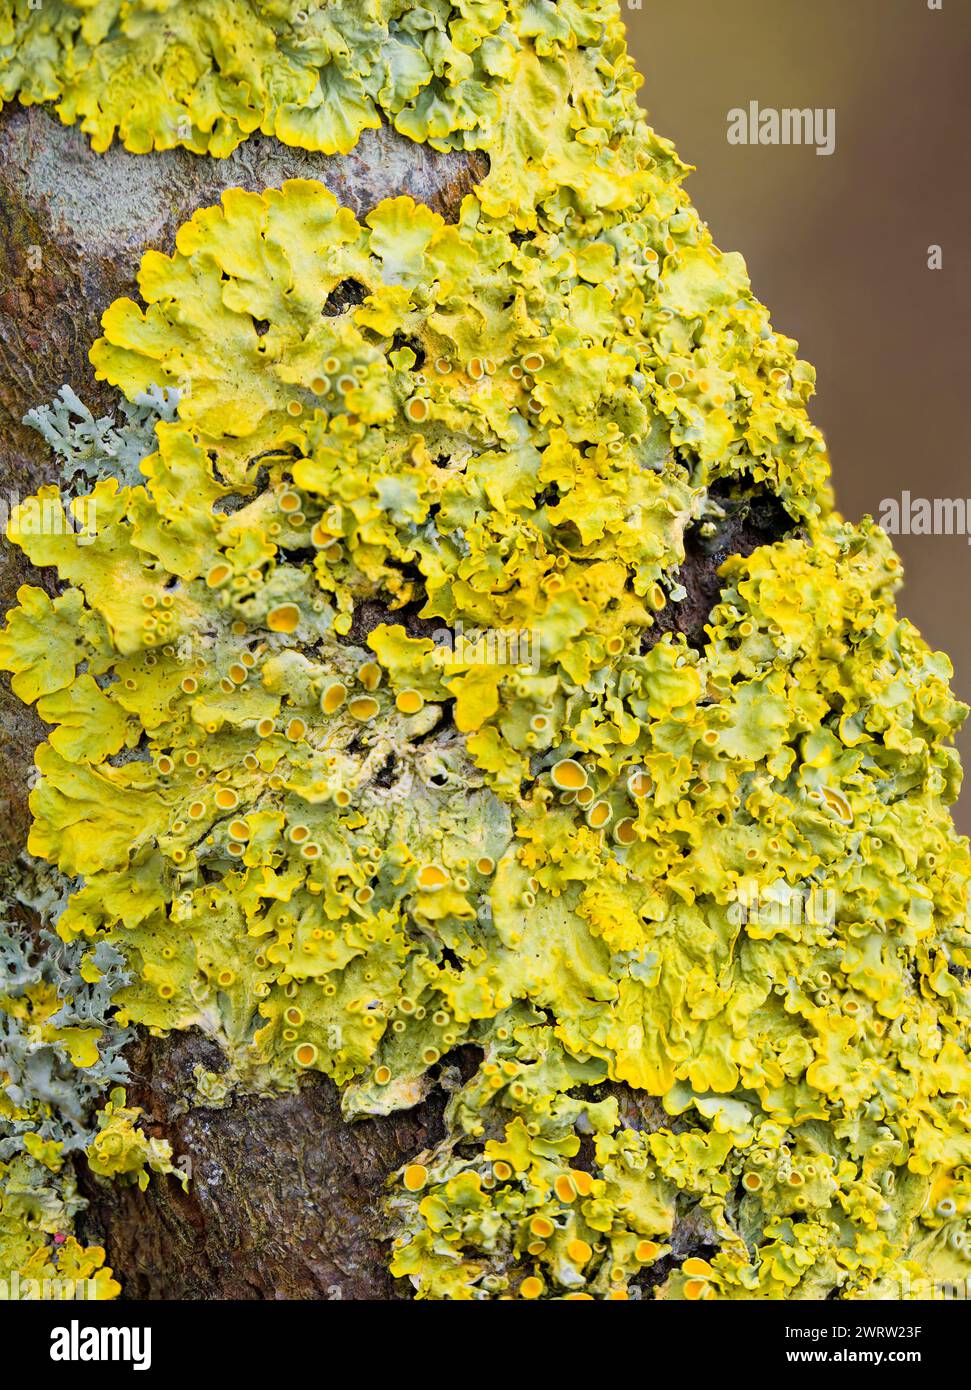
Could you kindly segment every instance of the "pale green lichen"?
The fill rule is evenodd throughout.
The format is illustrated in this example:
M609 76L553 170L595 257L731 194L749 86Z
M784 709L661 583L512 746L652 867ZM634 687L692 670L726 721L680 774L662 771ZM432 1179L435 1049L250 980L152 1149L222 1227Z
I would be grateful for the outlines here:
M0 1298L113 1298L120 1290L100 1246L81 1247L72 1234L75 1215L88 1204L79 1194L71 1157L82 1155L91 1171L103 1176L129 1175L145 1186L148 1168L160 1173L174 1172L169 1144L145 1138L133 1125L139 1111L123 1108L124 1090L117 1085L107 1106L100 1108L106 1088L128 1078L121 1050L132 1035L115 1021L112 997L128 980L119 950L108 941L64 943L52 930L72 885L28 862L20 870L17 906L37 913L42 924L36 935L16 920L9 902L0 921Z
M969 858L947 815L961 778L951 740L966 711L948 693L949 667L893 609L900 565L876 526L847 524L832 510L824 445L805 414L814 376L753 297L741 258L719 253L679 186L684 166L639 116L616 7L462 7L453 23L491 33L490 108L480 127L445 113L440 138L490 149L492 172L452 225L406 198L384 201L361 223L319 184L297 180L261 196L234 189L179 230L174 256L147 253L138 282L145 308L123 299L108 309L91 361L128 398L158 387L181 393L136 487L105 477L63 513L57 488L12 517L9 536L66 584L59 598L27 586L0 640L0 663L54 731L38 752L30 851L82 880L57 924L62 938L119 949L132 977L113 997L123 1023L208 1032L227 1051L233 1084L276 1089L318 1070L342 1084L347 1115L385 1113L420 1100L444 1069L452 1090L444 1143L404 1167L389 1203L396 1231L393 1265L425 1298L622 1297L879 1296L967 1273ZM732 490L773 497L784 521L777 539L726 561L703 641L658 634L658 614L681 601L686 534L715 532ZM529 634L529 661L503 647L434 640L458 630ZM706 1259L677 1255L676 1233L686 1220L704 1221ZM460 1087L446 1058L462 1042L483 1052L477 1074ZM632 1117L627 1094L655 1101Z
M85 489L100 478L114 477L124 485L133 486L142 481L138 465L156 449L155 426L159 420L175 420L178 392L153 389L120 402L120 422L113 414L97 419L68 384L64 385L53 403L28 411L24 421L42 435L59 461L66 491L78 486Z

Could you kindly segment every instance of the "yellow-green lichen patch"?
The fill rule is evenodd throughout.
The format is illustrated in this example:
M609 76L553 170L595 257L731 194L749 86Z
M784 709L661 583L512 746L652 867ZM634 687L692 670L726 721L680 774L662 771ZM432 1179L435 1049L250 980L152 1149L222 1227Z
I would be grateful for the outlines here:
M576 0L566 10L527 2L413 5L403 0L276 0L271 6L249 0L86 0L4 0L0 7L0 101L53 102L64 123L80 123L100 152L117 136L134 153L181 147L223 157L256 130L305 149L347 154L364 131L388 123L404 136L440 149L487 150L493 168L485 184L488 213L533 219L535 205L544 201L559 222L571 211L586 216L626 208L644 186L648 173L634 158L634 95L640 81L626 52L618 10L610 0ZM687 304L712 290L703 273L688 276L679 291ZM603 276L603 257L593 253L584 267L592 284ZM658 153L669 160L670 147L658 145Z
M30 849L80 881L57 923L62 938L119 951L130 975L112 994L123 1023L205 1030L228 1051L233 1084L281 1088L321 1070L343 1085L348 1116L411 1106L440 1078L453 1090L444 1144L406 1163L391 1195L396 1269L429 1298L879 1296L906 1277L923 1288L965 1261L969 1133L967 850L947 816L961 777L950 741L966 712L948 692L949 668L894 611L900 564L873 523L849 525L832 511L825 452L804 411L813 377L752 296L741 259L718 253L680 188L681 165L636 115L614 8L605 11L613 66L605 73L594 11L521 13L507 68L501 6L488 56L520 102L487 117L502 158L453 226L407 199L384 201L361 223L318 183L295 181L261 195L232 190L181 228L173 255L147 254L134 301L112 304L91 360L131 400L165 388L179 395L135 486L106 477L64 511L55 488L40 499L61 525L36 528L29 503L11 518L10 537L65 585L55 601L28 586L0 639L0 661L54 728L39 754ZM770 499L778 531L720 566L718 601L690 642L676 629L688 541L717 542L735 500ZM114 1111L107 1121L122 1171L140 1145ZM484 1057L463 1087L448 1058L464 1042ZM705 1259L685 1257L676 1235L688 1219L704 1232ZM564 144L535 116L542 101L572 132Z

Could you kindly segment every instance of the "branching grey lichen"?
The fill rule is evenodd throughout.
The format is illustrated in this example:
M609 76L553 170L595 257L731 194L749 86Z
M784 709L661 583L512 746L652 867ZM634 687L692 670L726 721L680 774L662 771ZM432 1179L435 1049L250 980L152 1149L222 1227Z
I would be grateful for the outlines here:
M66 491L86 488L100 479L115 478L123 487L141 484L140 463L156 449L155 426L159 420L175 420L178 401L178 391L154 389L137 393L132 400L123 399L119 402L120 422L113 414L97 419L69 385L65 384L52 404L33 408L23 420L42 435L59 461Z
M0 1135L0 1250L5 1290L12 1270L20 1275L22 1290L43 1289L45 1281L72 1297L79 1285L99 1297L113 1297L119 1290L100 1247L81 1247L71 1232L76 1214L86 1203L78 1194L72 1156L84 1156L92 1170L114 1174L131 1170L132 1157L160 1172L172 1171L167 1144L146 1139L131 1126L137 1112L123 1110L120 1089L129 1076L122 1050L133 1034L115 1021L113 995L129 982L121 952L111 943L64 942L53 929L73 887L51 868L25 859L18 877L18 896L0 909ZM28 908L40 926L34 933L17 916ZM111 1087L116 1088L108 1105L103 1104Z

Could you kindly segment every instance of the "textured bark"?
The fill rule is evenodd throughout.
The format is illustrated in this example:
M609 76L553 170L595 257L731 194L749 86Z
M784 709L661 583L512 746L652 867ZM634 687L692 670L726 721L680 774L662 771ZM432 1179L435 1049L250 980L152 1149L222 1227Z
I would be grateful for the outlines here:
M146 1191L102 1183L88 1175L84 1182L90 1205L79 1222L86 1240L103 1244L128 1297L148 1299L383 1299L408 1297L408 1288L388 1274L382 1210L386 1176L404 1161L442 1138L443 1091L436 1091L411 1111L349 1124L342 1118L337 1088L326 1077L310 1081L294 1092L269 1098L241 1097L225 1109L191 1108L195 1065L218 1071L223 1064L217 1047L196 1032L143 1040L131 1050L133 1077L127 1096L146 1111L145 1129L171 1142L176 1161L190 1159L191 1180L185 1193L176 1178L154 1179Z
M656 616L655 623L641 644L648 651L667 633L682 633L691 646L701 651L706 641L706 624L721 595L722 583L718 570L730 555L747 557L762 545L775 543L797 528L777 498L763 487L747 486L734 481L730 484L716 482L709 490L709 495L721 508L723 516L707 525L695 522L684 534L685 558L677 576L687 594L679 603L670 602Z
M193 1068L222 1069L220 1052L197 1032L160 1039L143 1035L131 1050L130 1100L144 1108L150 1132L169 1140L178 1159L189 1159L193 1179L186 1193L174 1179L154 1179L145 1193L83 1178L90 1204L79 1222L83 1238L102 1243L127 1296L146 1298L387 1298L408 1296L387 1273L381 1213L386 1174L441 1138L444 1095L439 1088L411 1112L347 1125L341 1117L337 1089L323 1078L275 1098L237 1097L223 1109L195 1105ZM144 248L171 249L176 229L195 209L212 204L228 186L260 190L293 177L318 177L361 216L383 197L408 193L450 218L488 166L483 156L439 155L385 130L365 133L352 156L330 160L255 137L223 162L180 151L135 157L118 148L96 156L76 129L66 129L47 110L8 108L0 117L0 493L8 504L35 491L53 472L42 438L21 423L25 410L48 401L68 382L96 414L112 410L113 392L95 380L86 356L106 307L117 295L136 295L135 273ZM692 535L681 577L690 595L678 612L666 610L656 631L679 630L698 642L719 588L717 565L732 551L746 552L785 531L788 521L775 502L760 499L726 507L728 518L715 544ZM26 841L28 770L45 726L13 697L5 681L0 688L0 873L9 868ZM4 543L0 568L0 611L6 611L24 581L51 586ZM706 1234L701 1218L684 1223L675 1240L679 1254L704 1249ZM352 636L359 639L387 616L379 602L356 611ZM631 1124L659 1123L629 1091L623 1100ZM412 632L426 631L415 602L396 615Z

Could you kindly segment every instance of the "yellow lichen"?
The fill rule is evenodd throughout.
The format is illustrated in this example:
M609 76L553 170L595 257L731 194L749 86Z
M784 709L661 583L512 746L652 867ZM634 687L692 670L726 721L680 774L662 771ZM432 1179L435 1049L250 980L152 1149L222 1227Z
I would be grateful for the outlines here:
M463 1041L481 1049L482 1066L449 1100L447 1141L405 1165L389 1199L397 1230L392 1267L426 1297L621 1298L650 1287L666 1298L879 1296L904 1278L927 1282L965 1268L969 1134L967 851L947 816L961 777L950 741L965 712L948 693L949 667L893 609L900 566L873 522L849 525L833 511L824 445L805 414L814 376L753 297L741 258L718 252L680 187L684 167L639 115L614 4L427 11L453 46L433 81L380 69L398 127L415 138L489 150L492 170L453 225L404 197L381 202L361 223L319 183L298 180L261 195L234 189L179 230L174 255L146 254L134 301L111 305L91 361L124 394L178 387L178 419L161 423L139 487L102 480L69 511L87 527L81 546L53 487L37 499L63 526L37 529L28 503L11 517L9 536L66 586L56 600L28 585L0 640L0 663L53 729L38 753L30 851L80 879L57 930L122 951L133 977L115 996L123 1019L161 1030L198 1027L219 1039L241 1084L281 1088L318 1069L342 1084L348 1116L414 1105ZM353 43L326 64L333 86L287 96L287 109L193 110L190 147L220 151L259 126L327 148L339 110L345 146L384 97L345 97L361 51ZM677 631L687 534L716 538L731 506L770 507L777 533L720 566L721 592L702 634ZM84 90L96 92L105 55L127 53L130 6L84 49ZM197 48L216 23L213 6L153 5L142 44L178 15ZM688 1209L704 1216L708 1258L674 1261L669 1238ZM124 1171L140 1142L110 1118L95 1162ZM139 149L159 140L152 104L141 98L122 134ZM26 93L94 121L78 98L35 85ZM77 7L57 6L57 42L75 45ZM332 291L350 279L364 299L332 315ZM267 72L290 7L281 3L261 60ZM315 42L335 7L309 7ZM219 23L251 23L250 6L230 6Z

